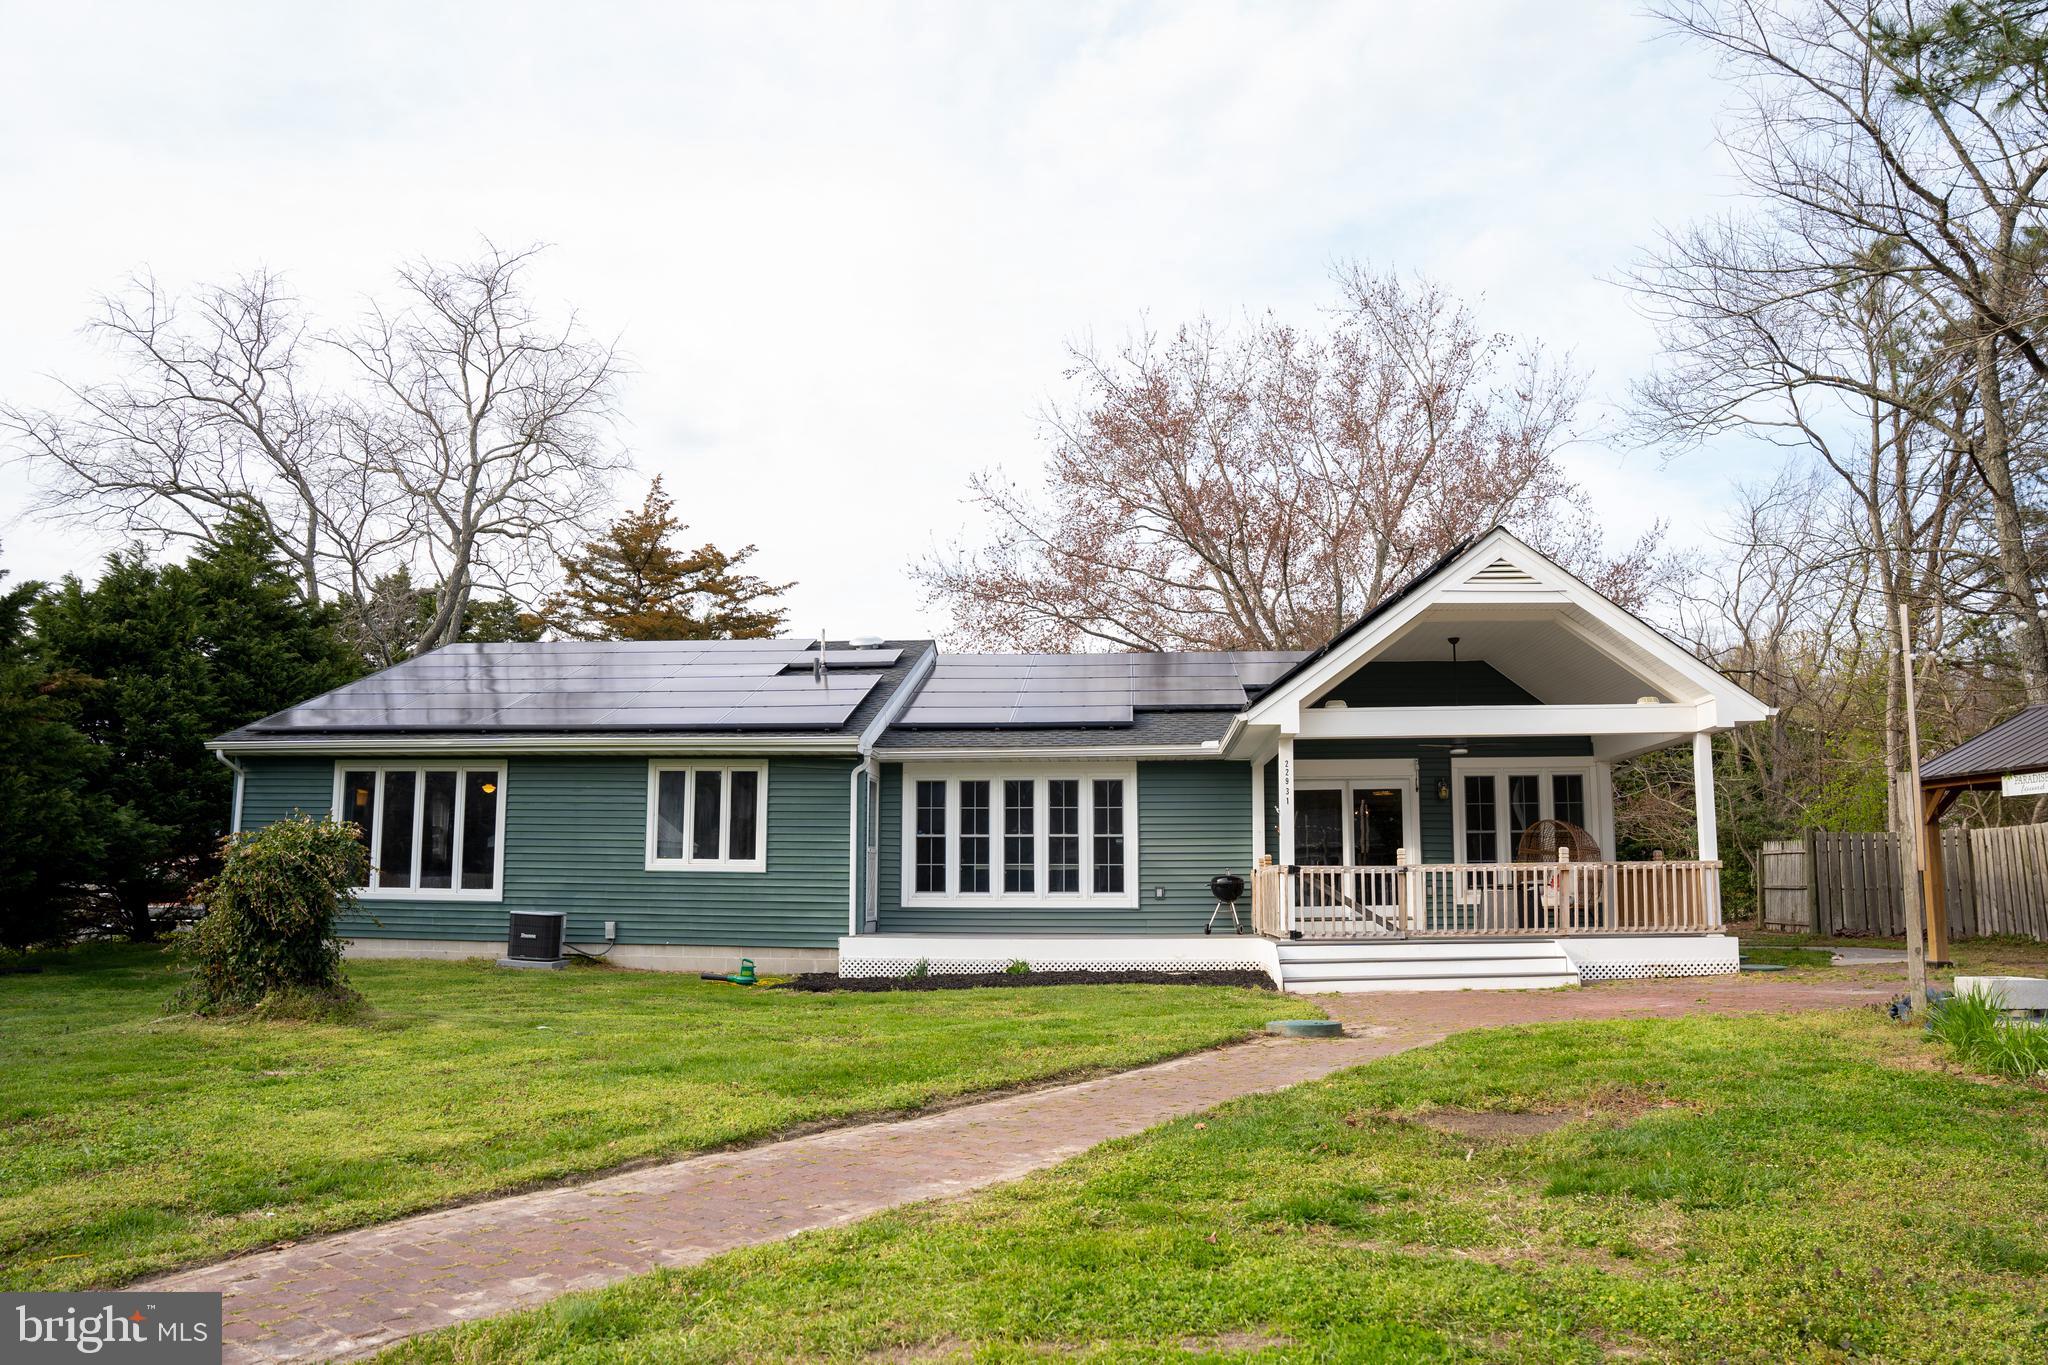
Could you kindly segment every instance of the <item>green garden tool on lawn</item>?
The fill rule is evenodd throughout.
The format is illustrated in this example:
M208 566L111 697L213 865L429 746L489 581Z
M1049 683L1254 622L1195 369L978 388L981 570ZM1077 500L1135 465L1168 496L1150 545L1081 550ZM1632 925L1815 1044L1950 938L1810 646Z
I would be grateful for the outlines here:
M737 974L725 975L709 973L701 974L703 980L728 982L733 984L748 985L758 984L754 963L751 958L742 958L740 970Z

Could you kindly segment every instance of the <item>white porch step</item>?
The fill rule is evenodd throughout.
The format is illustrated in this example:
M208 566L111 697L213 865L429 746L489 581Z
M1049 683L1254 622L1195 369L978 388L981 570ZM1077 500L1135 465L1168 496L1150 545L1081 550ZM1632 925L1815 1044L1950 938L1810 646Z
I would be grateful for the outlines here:
M1393 961L1410 962L1437 960L1517 959L1537 955L1550 960L1564 957L1561 949L1553 938L1502 940L1409 940L1391 938L1332 941L1281 941L1276 945L1281 963Z
M1550 989L1581 984L1581 976L1570 958L1554 940L1459 942L1430 941L1418 942L1287 943L1279 947L1283 988L1298 993L1530 989Z

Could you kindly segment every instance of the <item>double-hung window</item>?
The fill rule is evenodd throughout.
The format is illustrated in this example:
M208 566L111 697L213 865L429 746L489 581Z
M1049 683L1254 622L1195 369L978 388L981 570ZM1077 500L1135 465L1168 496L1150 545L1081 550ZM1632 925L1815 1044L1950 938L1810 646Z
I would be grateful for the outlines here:
M504 767L473 764L441 767L419 764L345 763L337 766L334 810L358 829L369 853L369 874L360 896L418 899L501 899L504 810Z
M967 906L988 903L1135 905L1135 773L1130 769L1042 770L1020 767L952 771L914 766L906 771L903 787L903 856L905 902Z
M685 870L764 871L766 867L766 768L758 764L653 762L649 766L646 864L647 870Z

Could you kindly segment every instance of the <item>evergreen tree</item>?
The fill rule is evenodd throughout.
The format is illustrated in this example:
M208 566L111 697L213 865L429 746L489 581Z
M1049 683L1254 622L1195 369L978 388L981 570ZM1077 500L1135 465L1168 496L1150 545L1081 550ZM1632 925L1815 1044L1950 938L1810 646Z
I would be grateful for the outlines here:
M563 556L565 587L547 603L548 623L562 634L581 639L672 640L767 638L775 634L786 621L787 609L773 604L792 584L770 584L742 569L757 547L751 544L729 553L709 543L689 551L674 543L687 526L674 516L673 504L656 476L641 507L618 518L580 553Z
M415 585L409 570L402 566L378 578L364 595L341 603L341 632L369 669L383 669L411 657L412 643L425 636L438 609L438 595L433 589ZM526 610L510 598L472 599L464 607L459 642L537 642L547 626L542 617Z
M79 689L75 725L97 755L88 786L109 807L98 890L113 901L126 932L139 940L154 936L150 904L182 897L192 884L214 873L231 806L232 774L204 748L206 740L358 676L361 664L341 639L331 610L306 606L258 518L238 510L185 565L156 568L135 552L111 556L101 580L89 588L72 576L37 604L34 615L40 660L51 673L91 680Z
M50 675L34 657L28 614L45 586L31 581L0 595L0 826L8 833L0 842L0 946L17 949L63 939L79 886L98 878L112 814L89 780L99 757L72 723L80 680Z

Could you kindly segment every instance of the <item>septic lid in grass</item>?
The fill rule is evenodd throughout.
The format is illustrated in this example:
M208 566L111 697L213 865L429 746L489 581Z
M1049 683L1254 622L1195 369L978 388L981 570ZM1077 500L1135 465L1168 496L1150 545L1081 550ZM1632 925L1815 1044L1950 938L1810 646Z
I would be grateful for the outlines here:
M1342 1024L1338 1021L1322 1019L1310 1020L1282 1020L1270 1021L1266 1026L1267 1032L1282 1036L1308 1038L1342 1037Z

